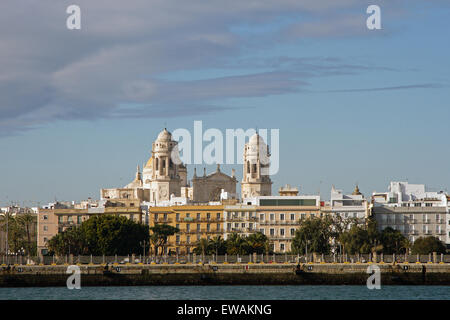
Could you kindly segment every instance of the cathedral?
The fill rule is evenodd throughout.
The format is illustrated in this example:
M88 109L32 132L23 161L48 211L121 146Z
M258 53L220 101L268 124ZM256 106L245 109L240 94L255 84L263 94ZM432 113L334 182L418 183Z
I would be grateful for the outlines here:
M101 200L112 203L123 203L124 206L133 201L146 202L152 205L169 205L173 199L185 199L185 203L207 203L211 201L220 201L223 191L236 198L236 189L237 181L234 168L230 176L222 172L218 163L215 173L207 174L205 167L202 176L198 176L195 168L191 183L187 178L187 167L179 160L178 147L178 142L172 139L172 134L165 128L153 143L150 157L140 173L139 165L134 180L122 188L101 189ZM268 171L270 154L269 149L260 135L256 133L249 140L244 149L244 155L243 176L241 188L241 195L242 199L251 197L271 195L271 182Z

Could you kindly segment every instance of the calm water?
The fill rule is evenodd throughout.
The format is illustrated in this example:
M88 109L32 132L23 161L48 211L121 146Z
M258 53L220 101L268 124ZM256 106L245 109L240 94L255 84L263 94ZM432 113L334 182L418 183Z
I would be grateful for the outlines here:
M380 290L370 290L363 286L149 286L145 287L83 287L79 290L70 290L64 287L44 288L0 288L0 300L16 300L27 299L52 300L56 299L67 300L106 300L110 299L125 300L176 300L180 299L199 300L307 300L393 300L450 300L450 286L385 286Z

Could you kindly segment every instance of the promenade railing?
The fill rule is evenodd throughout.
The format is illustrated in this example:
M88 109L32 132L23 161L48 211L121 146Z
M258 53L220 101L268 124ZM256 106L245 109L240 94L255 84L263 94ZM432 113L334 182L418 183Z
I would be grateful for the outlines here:
M313 254L303 255L281 254L260 254L228 255L206 255L198 254L178 255L174 254L170 255L146 255L131 254L124 256L125 255L103 256L81 255L39 256L29 257L21 255L0 255L0 265L70 265L74 264L85 265L128 264L226 264L273 263L289 264L306 263L353 263L357 264L370 263L412 263L450 263L450 255L438 254L419 255L371 254L342 255L338 254L331 255Z

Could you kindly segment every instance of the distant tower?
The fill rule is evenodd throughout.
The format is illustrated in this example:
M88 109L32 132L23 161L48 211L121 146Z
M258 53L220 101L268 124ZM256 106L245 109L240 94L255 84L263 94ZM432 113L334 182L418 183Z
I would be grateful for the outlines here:
M165 201L170 199L170 195L180 196L181 188L181 181L179 173L179 166L172 161L172 151L176 150L177 142L172 140L172 135L166 128L160 132L156 140L152 145L152 155L144 168L143 173L144 187L150 189L150 201L153 202Z
M269 163L270 155L268 147L262 138L258 133L255 133L245 145L243 158L244 162L243 167L243 178L241 186L241 193L242 199L259 196L271 196L271 188L272 182L269 175Z

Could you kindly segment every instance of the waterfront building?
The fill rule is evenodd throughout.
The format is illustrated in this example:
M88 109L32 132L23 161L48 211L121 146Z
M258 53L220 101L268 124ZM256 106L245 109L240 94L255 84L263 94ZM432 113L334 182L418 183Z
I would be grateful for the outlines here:
M256 227L258 231L266 235L269 240L271 248L274 252L282 253L291 251L291 244L296 232L300 225L301 220L313 217L324 217L322 210L323 203L320 200L320 196L316 195L302 195L298 196L262 196L253 198L245 199L245 204L255 206L257 220Z
M259 227L256 209L256 205L250 205L239 203L232 204L226 205L224 207L223 236L224 240L227 240L231 233L237 233L243 236L248 236L253 233L259 231Z
M48 253L47 242L54 236L70 227L78 226L89 218L94 215L108 214L113 215L123 216L136 222L142 223L142 212L138 201L128 200L127 204L116 201L108 201L92 206L88 205L84 208L80 208L74 204L69 205L65 204L57 203L52 204L50 208L39 208L37 218L37 244L38 254L44 255Z
M224 205L219 202L215 202L217 203L192 205L158 206L149 207L149 224L151 228L157 224L167 224L177 228L181 231L173 236L169 237L167 245L161 249L163 254L175 253L180 254L190 254L202 238L209 240L217 236L223 236L223 219Z
M349 219L355 219L359 223L364 223L370 214L370 209L368 201L364 197L364 196L360 191L358 186L356 186L352 194L344 194L342 190L338 190L333 186L331 191L330 204L329 202L330 213L331 217L336 216L340 217L344 220Z
M410 184L407 182L390 182L389 191L380 193L374 192L372 196L372 204L373 202L372 214L375 218L378 224L380 230L390 227L399 231L413 243L419 237L433 236L438 238L449 246L450 244L448 230L448 196L442 192L432 192L426 191L425 185L417 184Z

